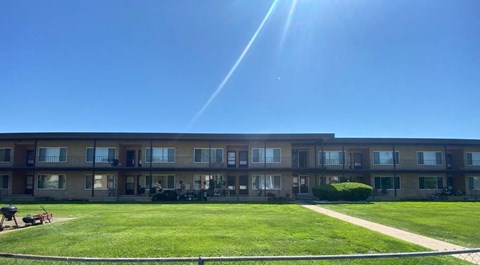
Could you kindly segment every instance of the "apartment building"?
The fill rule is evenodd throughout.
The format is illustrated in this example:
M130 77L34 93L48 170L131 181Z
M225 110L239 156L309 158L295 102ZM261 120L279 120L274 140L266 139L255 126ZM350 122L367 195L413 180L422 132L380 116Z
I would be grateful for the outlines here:
M271 196L287 198L312 197L311 188L320 184L350 181L366 183L374 187L374 200L426 199L446 188L465 199L477 199L480 194L480 140L438 139L337 138L332 134L178 134L165 133L0 133L0 199L43 199L47 198L71 200L137 200L148 197L156 184L160 182L165 190L176 190L182 181L186 191L209 190L209 196L259 199Z

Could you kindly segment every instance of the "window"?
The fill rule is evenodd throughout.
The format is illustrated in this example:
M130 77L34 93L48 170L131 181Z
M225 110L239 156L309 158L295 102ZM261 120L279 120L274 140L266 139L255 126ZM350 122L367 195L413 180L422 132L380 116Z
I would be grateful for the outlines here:
M397 152L395 152L395 157L393 157L393 151L374 151L373 154L373 164L376 165L393 165L393 161L395 158L395 164L399 164L399 153Z
M466 152L467 164L468 165L472 166L476 166L480 165L480 152L468 152L467 154Z
M221 148L194 148L194 162L197 163L210 163L208 162L215 163L222 163L223 161L223 149Z
M95 162L102 163L112 163L115 158L115 148L111 147L96 147L95 152ZM94 152L94 148L90 147L87 148L87 152L86 161L89 162L93 162Z
M431 190L442 189L443 187L443 177L431 176L433 177L419 177L419 189L426 190Z
M349 180L345 177L335 176L325 176L325 184L341 183L346 182Z
M0 148L0 163L3 162L11 162L11 149L9 148Z
M281 176L279 175L253 175L252 178L252 190L280 190L281 188Z
M66 162L67 160L67 148L59 147L40 147L39 150L39 162Z
M319 163L323 165L343 165L345 161L344 157L344 152L340 151L325 151L319 153L320 162Z
M163 189L175 189L175 177L172 175L147 175L146 178L146 183L145 187L149 189L153 187L157 187L158 184L161 183Z
M375 188L376 189L381 190L396 189L400 189L400 177L395 177L395 181L393 176L378 176L374 178L375 184L374 182ZM394 184L395 182L395 186L394 188Z
M9 183L9 175L0 175L0 189L8 189Z
M152 158L152 163L174 163L175 161L175 149L173 148L153 147L153 155L150 148L146 148L145 157L145 161L150 164L150 158Z
M474 177L469 177L469 189L472 190L480 190L480 176L472 176Z
M38 189L47 190L61 190L65 189L65 185L66 179L64 175L38 175L38 180L37 185Z
M279 148L252 148L252 154L253 154L252 158L252 162L255 163L280 163L281 161L281 149Z
M95 175L93 188L96 190L103 190L114 189L115 187L115 176L113 175ZM92 175L86 175L85 178L85 189L90 190L92 189Z
M225 184L225 179L223 175L199 175L195 174L193 177L193 190L197 190L206 189L204 190L220 189L224 188Z
M442 154L441 152L431 151L423 151L421 152L417 152L417 161L418 165L441 165L442 163Z

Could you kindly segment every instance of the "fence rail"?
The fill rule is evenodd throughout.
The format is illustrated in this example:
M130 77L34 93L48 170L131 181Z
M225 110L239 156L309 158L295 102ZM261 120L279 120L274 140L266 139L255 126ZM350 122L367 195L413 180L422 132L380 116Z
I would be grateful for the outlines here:
M227 257L183 257L161 258L104 258L82 257L73 257L45 256L20 254L0 253L0 258L28 260L56 262L64 262L71 263L75 262L84 263L138 263L183 263L187 262L202 265L208 262L251 262L260 261L264 262L283 261L308 261L331 260L360 260L398 258L428 257L437 256L452 256L474 264L480 264L480 248L444 251L416 252L394 253L360 254L336 255L317 255L295 256L249 256Z

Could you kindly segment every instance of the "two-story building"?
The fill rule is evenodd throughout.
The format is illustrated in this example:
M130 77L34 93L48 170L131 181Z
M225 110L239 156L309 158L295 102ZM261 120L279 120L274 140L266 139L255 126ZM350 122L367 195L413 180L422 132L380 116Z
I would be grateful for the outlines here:
M480 140L356 138L337 138L332 134L182 134L160 133L0 133L0 199L18 199L47 198L73 200L134 200L148 197L156 184L161 183L164 189L178 189L182 180L186 191L208 190L211 197L260 198L271 196L287 198L312 197L312 186L327 183L353 181L369 184L374 188L374 199L424 199L445 189L464 198L476 199L480 194Z

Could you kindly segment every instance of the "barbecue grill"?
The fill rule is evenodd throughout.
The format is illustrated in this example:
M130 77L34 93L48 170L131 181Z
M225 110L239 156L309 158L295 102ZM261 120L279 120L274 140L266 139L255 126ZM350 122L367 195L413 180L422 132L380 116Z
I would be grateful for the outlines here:
M17 209L15 206L9 205L11 206L5 206L1 208L0 209L0 213L2 214L2 218L0 222L0 231L4 230L3 229L3 225L5 220L10 221L14 220L15 224L16 224L16 228L18 228L18 224L16 219L15 216L16 212L17 214Z

